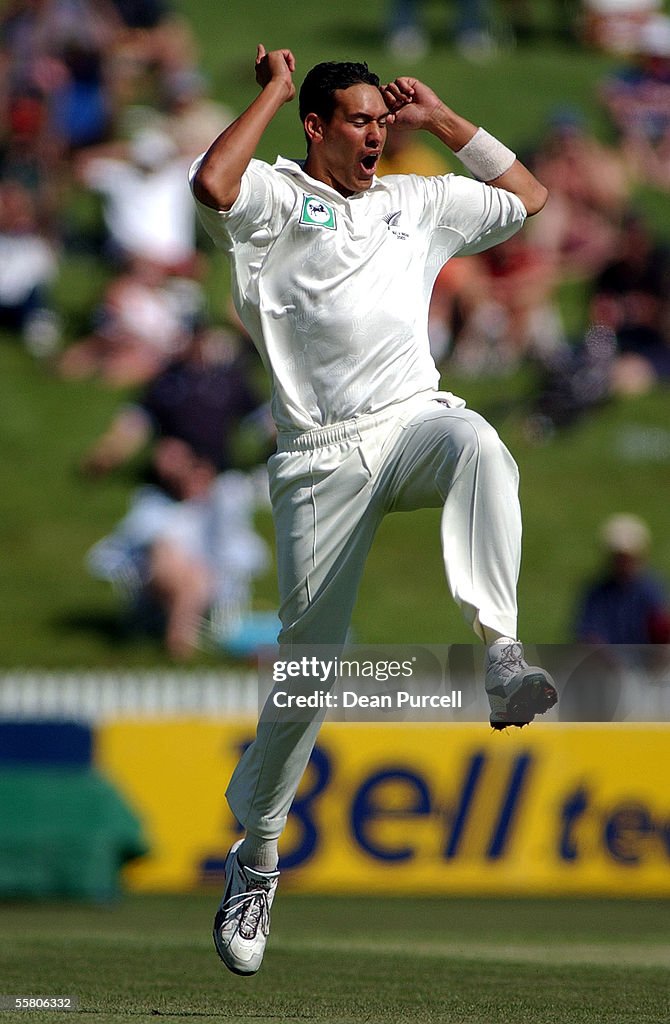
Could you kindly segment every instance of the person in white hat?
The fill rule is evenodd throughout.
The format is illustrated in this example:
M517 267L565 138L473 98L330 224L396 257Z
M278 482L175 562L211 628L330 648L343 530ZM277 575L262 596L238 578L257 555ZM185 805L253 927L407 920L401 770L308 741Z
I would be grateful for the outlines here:
M630 514L617 514L608 518L600 527L599 540L605 554L605 567L600 576L586 587L580 601L575 632L579 643L633 644L670 643L670 610L662 583L646 566L652 536L647 525L640 517Z

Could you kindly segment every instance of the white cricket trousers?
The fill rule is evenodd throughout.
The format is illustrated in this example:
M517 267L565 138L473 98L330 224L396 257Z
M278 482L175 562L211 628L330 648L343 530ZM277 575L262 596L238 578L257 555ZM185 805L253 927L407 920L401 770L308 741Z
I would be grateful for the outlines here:
M280 434L278 449L269 462L271 496L276 532L280 605L282 658L290 658L294 645L344 644L367 554L385 513L442 506L441 537L446 576L453 597L481 639L483 625L505 636L516 637L516 593L521 551L521 529L517 465L492 426L449 393L428 392L381 412L301 434ZM255 739L243 755L233 775L226 794L232 812L247 829L267 839L279 837L285 826L288 812L315 742L325 712L316 710L312 720L289 722L265 708Z

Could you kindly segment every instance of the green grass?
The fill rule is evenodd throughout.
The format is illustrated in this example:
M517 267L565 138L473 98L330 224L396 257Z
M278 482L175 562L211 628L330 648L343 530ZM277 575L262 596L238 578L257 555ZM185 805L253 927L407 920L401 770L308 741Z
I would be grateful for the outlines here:
M25 353L15 338L0 334L0 401L3 443L0 476L3 510L0 526L0 668L22 665L52 667L164 665L167 661L158 641L130 636L120 628L117 602L107 585L89 578L82 562L86 551L121 516L134 481L132 467L95 484L78 476L77 463L125 397L96 385L59 382ZM494 422L520 464L525 525L524 559L520 586L521 634L531 642L567 642L576 589L595 565L594 534L601 519L611 511L634 511L647 517L655 537L653 558L660 571L670 576L670 537L667 530L668 417L667 391L610 406L541 448L530 447L522 432L522 416L534 383L527 373L509 379L443 382ZM426 4L435 43L420 67L401 67L383 48L384 1L362 6L353 0L340 0L337 6L269 3L222 5L205 0L183 0L179 5L194 26L213 92L237 111L254 96L253 61L256 41L295 48L299 77L317 59L364 56L386 78L403 71L418 72L458 109L485 124L515 146L523 146L540 134L548 112L559 103L578 103L593 126L604 130L594 87L612 60L565 44L545 33L523 48L503 50L490 64L471 65L455 52L441 23L443 3ZM442 574L437 512L389 517L380 531L369 560L354 618L354 630L361 641L469 642L472 637L448 597ZM83 330L106 279L106 269L91 255L67 255L55 294L70 339ZM277 152L300 155L302 139L294 103L281 111L261 144L260 155L272 159ZM665 197L648 191L638 197L659 231L670 237L670 205ZM228 277L219 253L208 277L208 292L216 315L224 313ZM571 330L577 334L583 322L584 288L564 287L561 301ZM270 572L256 588L259 607L273 607L276 599L274 576ZM553 4L532 5L541 26L551 25ZM261 515L258 527L271 540L270 516Z
M79 998L76 1014L24 1014L21 1018L118 1024L166 1017L171 1020L206 1018L249 1024L328 1021L332 1024L404 1024L408 1022L469 1024L666 1024L669 1009L670 923L667 904L659 901L407 899L280 897L275 906L273 928L264 966L254 979L231 976L218 961L208 932L215 896L128 896L119 906L103 907L52 904L3 907L0 973L3 994L70 995Z

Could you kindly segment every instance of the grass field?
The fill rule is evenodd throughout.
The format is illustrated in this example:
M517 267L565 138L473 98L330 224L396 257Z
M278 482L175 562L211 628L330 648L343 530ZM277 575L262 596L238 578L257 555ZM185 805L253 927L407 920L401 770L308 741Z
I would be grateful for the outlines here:
M215 895L190 896L134 896L113 907L61 905L2 907L1 995L70 995L79 999L77 1013L24 1013L22 1017L103 1024L206 1018L250 1024L329 1021L333 1024L395 1024L443 1022L453 1024L667 1024L670 1014L670 918L667 903L651 901L316 898L292 895L277 899L267 959L257 977L244 979L230 975L217 959L208 933Z

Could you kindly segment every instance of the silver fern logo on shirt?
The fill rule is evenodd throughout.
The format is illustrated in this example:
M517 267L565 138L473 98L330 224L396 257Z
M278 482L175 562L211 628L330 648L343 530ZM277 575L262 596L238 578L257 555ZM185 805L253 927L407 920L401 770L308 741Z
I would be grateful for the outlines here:
M405 240L409 238L409 234L406 232L401 230L397 225L398 220L401 216L402 212L401 210L385 215L383 219L386 223L391 233L397 238L401 240Z
M311 195L304 196L300 220L300 224L319 227L334 230L336 229L336 217L335 210L327 203L319 197Z

